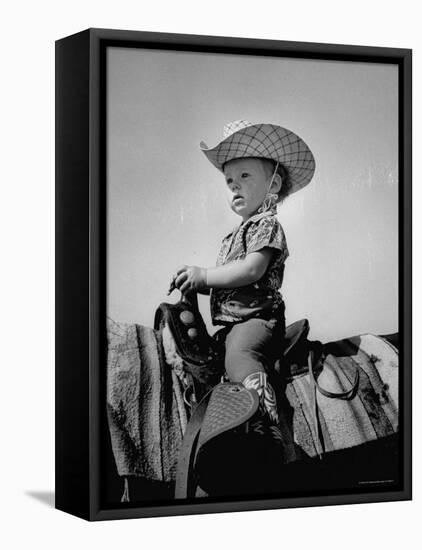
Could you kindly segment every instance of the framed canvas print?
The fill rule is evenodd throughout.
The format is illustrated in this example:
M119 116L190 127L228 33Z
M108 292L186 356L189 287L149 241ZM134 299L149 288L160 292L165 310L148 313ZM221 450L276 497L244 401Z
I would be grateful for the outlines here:
M411 499L411 50L94 29L90 29L56 42L56 221L57 225L56 440L56 508L90 520L98 520Z

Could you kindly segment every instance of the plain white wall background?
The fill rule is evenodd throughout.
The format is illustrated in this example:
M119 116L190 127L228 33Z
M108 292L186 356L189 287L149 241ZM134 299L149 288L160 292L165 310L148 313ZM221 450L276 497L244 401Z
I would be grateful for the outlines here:
M415 547L420 539L420 476L417 465L421 463L420 404L415 403L415 502L158 519L90 524L55 511L39 500L49 501L54 487L54 329L54 247L53 225L54 189L54 40L91 26L97 27L354 44L414 48L414 98L422 97L420 56L422 48L416 2L405 0L401 3L356 1L352 3L304 0L298 3L271 1L231 3L216 0L212 3L182 1L153 3L101 1L62 3L41 1L35 2L23 1L3 8L1 47L2 80L0 105L2 144L1 252L2 362L0 501L2 526L0 538L4 548L128 548L185 548L200 541L204 549L240 546L245 548L280 547L311 548L382 548ZM414 163L415 243L419 241L421 223L419 214L421 173L419 165ZM420 257L414 259L414 309L420 304ZM420 148L420 103L414 105L415 141L415 159ZM415 348L414 388L420 387L419 350ZM415 341L421 325L415 314Z

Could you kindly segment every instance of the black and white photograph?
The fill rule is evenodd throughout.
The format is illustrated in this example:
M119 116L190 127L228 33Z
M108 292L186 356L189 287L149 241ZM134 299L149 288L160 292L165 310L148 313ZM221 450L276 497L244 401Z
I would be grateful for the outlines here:
M104 505L115 507L234 501L370 493L400 490L403 484L400 426L399 241L399 66L385 61L351 61L111 46L106 49L106 313L107 319L106 434L101 456Z
M353 550L414 548L419 539L422 444L419 356L420 303L421 167L419 162L422 83L422 39L416 2L318 1L285 2L274 0L133 2L24 0L3 6L1 123L3 139L1 217L2 363L1 548L75 549L228 550Z

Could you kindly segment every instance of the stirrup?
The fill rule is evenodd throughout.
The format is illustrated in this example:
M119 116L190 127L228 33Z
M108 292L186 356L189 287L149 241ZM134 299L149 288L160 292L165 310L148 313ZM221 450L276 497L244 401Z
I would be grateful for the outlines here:
M257 412L259 405L258 395L255 391L246 389L242 384L230 383L221 383L216 386L204 396L193 411L187 427L179 454L176 476L175 498L188 498L194 496L196 487L201 484L201 469L209 460L213 461L214 452L217 451L221 442L226 446L224 442L226 434L228 434L228 440L233 442L232 436L237 430L244 431L248 421ZM223 453L228 452L227 446Z
M218 385L211 397L200 434L194 464L195 480L198 486L211 495L246 493L249 489L256 491L271 487L279 471L282 462L283 448L280 429L270 418L268 414L261 411L257 390L245 388L242 384L227 383Z

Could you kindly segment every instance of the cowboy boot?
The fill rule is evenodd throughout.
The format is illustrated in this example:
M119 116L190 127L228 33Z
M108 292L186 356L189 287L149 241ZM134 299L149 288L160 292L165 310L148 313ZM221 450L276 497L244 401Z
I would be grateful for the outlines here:
M267 414L272 423L277 425L279 422L276 397L274 389L268 380L268 375L263 371L257 371L248 375L241 383L248 389L254 389L258 394L260 402L260 409L263 414Z
M279 423L279 419L276 395L274 390L268 379L268 375L262 371L257 371L247 376L242 383L246 389L257 391L259 401L259 405L258 410L248 423L247 429L249 434L254 436L260 440L260 444L269 462L275 462L277 467L282 458L283 448L283 438Z

